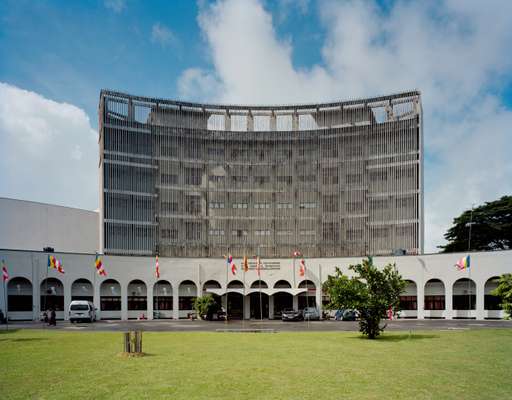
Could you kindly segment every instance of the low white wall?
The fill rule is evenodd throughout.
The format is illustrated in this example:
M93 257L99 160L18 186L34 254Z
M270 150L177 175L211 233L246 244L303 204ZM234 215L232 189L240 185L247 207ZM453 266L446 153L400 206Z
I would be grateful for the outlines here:
M109 320L110 319L121 319L121 311L100 311L99 313L98 311L99 317L99 319Z
M418 318L429 317L457 317L485 319L497 316L502 317L503 313L484 310L484 286L489 279L507 273L512 273L512 251L471 253L471 271L458 271L454 265L465 253L391 257L374 257L374 263L381 268L389 263L394 263L404 279L410 280L415 283L416 291L409 287L408 294L417 296L419 310L404 312L412 317L416 311ZM130 289L147 293L148 299L147 309L144 313L149 319L153 318L153 303L155 279L155 258L151 257L103 256L103 264L108 277L99 277L94 266L95 254L57 253L53 255L64 262L65 274L60 274L54 270L48 270L47 265L48 254L40 252L9 250L0 250L0 259L5 260L11 279L18 277L25 278L32 283L34 308L33 317L37 319L40 313L40 302L41 283L46 278L57 278L62 284L65 310L69 308L72 294L71 285L78 279L86 279L92 284L95 307L100 307L100 293L106 296L120 296L122 310L114 312L99 311L100 318L138 318L142 311L127 311L127 302L130 281L139 280L144 284L131 285ZM254 268L244 274L240 267L236 276L229 273L226 283L226 264L224 259L208 258L195 259L189 258L160 258L160 279L170 283L169 291L186 296L193 296L202 289L205 282L215 280L221 288L209 290L220 295L226 293L226 286L233 281L246 282L246 288L232 290L246 295L259 289L250 289L250 285L259 278ZM298 277L298 268L293 271L293 259L281 259L263 260L263 265L267 261L272 261L272 269L262 269L261 278L269 288L261 290L270 296L278 292L290 293L296 306L297 295L305 290L297 287L303 279L309 279L318 289L337 266L351 277L349 266L361 262L361 257L347 258L332 258L306 259L306 277ZM461 278L469 278L474 282L476 290L476 311L452 311L452 297L455 282ZM446 311L423 310L423 295L445 295ZM177 310L179 300L177 295L173 297L173 311L166 311L166 316L185 318L191 310ZM291 289L274 289L275 284L282 280L289 282ZM425 283L432 279L438 279L443 283L425 290ZM0 309L5 310L3 287L0 285ZM320 292L314 292L316 303L320 305ZM114 284L101 285L107 279L115 280ZM67 313L58 312L58 318L67 318ZM235 259L236 265L241 265L242 259ZM192 281L189 285L181 284L186 281Z

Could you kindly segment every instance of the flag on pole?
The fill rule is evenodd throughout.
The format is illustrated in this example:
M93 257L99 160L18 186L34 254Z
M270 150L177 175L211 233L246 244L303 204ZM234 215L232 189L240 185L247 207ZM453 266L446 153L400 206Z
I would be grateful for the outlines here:
M259 256L257 256L256 261L256 269L258 276L261 276L261 260Z
M95 263L95 267L97 271L98 275L102 276L106 276L106 270L104 269L102 261L99 255L96 253Z
M459 271L460 270L469 269L470 267L470 256L468 255L464 257L463 256L460 260L459 259L455 265Z
M3 282L7 281L9 278L9 276L6 265L4 260L2 260L2 272Z
M228 259L228 263L231 268L231 271L233 275L236 275L237 269L236 265L233 261L233 259L232 255L229 255Z
M224 256L226 259L227 266L231 268L231 271L233 275L236 275L237 269L236 265L233 261L233 258L231 254L227 255L229 256Z
M303 259L301 259L300 263L299 274L301 277L305 276L306 269L305 260Z
M48 268L56 269L57 268L56 261L57 261L55 257L53 255L49 255L48 258Z
M247 256L244 256L243 261L242 267L243 267L244 272L248 272L249 269L248 258Z
M48 268L55 269L60 273L64 274L63 263L54 256L53 255L49 255L48 258Z
M59 273L63 274L65 273L63 268L63 264L60 260L56 259L56 264L55 264L56 266L55 267Z
M160 277L159 260L158 255L156 255L156 260L155 271L155 275L158 280Z

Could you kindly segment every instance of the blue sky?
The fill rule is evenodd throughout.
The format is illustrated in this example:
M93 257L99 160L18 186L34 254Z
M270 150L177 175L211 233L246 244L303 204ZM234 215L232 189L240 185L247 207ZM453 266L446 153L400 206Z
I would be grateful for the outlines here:
M512 144L512 25L512 2L495 0L490 7L482 7L481 1L435 1L383 0L379 1L277 0L161 1L124 0L47 1L3 0L0 4L0 147L7 149L0 163L0 196L26 199L91 209L98 208L97 157L97 106L100 89L108 88L142 95L215 102L268 103L316 102L384 94L417 88L422 91L424 114L425 158L426 250L434 251L454 216L471 206L512 192L512 162L509 155Z
M178 97L177 80L182 71L190 67L207 67L210 63L207 46L203 40L197 21L199 6L195 1L101 1L51 1L37 2L21 0L7 0L0 4L2 26L0 30L0 54L5 56L0 64L0 80L38 93L55 101L69 102L85 110L94 120L100 88L111 88L138 94L165 97ZM321 61L320 51L324 34L316 13L303 13L300 8L291 6L291 2L267 2L268 10L276 15L279 24L275 27L280 38L294 42L293 63L298 68L304 68ZM170 36L152 36L153 27L159 25Z

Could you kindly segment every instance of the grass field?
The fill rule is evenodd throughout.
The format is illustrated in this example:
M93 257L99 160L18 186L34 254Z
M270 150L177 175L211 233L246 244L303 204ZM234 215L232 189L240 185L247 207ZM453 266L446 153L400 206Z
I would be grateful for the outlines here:
M0 333L0 399L23 399L32 398L49 399L158 398L181 399L356 399L512 399L512 330L499 330L433 331L418 333L385 333L379 340L367 340L355 333L144 333L143 342L147 356L140 358L123 358L118 355L122 349L121 333L76 332L25 330Z

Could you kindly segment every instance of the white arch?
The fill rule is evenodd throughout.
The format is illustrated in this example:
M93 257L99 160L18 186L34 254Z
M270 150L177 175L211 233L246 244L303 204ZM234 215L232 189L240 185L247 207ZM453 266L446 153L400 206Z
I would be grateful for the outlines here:
M283 279L279 280L273 285L274 290L275 289L291 289L292 287L291 283L287 280Z
M304 279L298 283L298 288L302 289L306 289L311 290L315 289L316 291L316 286L314 282L308 279Z
M94 294L94 290L93 285L91 281L85 278L78 278L73 281L71 285L71 295L72 299L78 297L88 297L93 298Z
M209 289L221 289L222 287L220 283L216 280L207 280L203 285L203 291L207 291Z
M262 289L266 289L268 288L268 284L264 281L260 279L258 279L253 282L250 287L252 289L259 289L260 287L260 281L261 283L261 287Z
M183 280L178 287L178 304L179 318L186 318L188 314L193 313L194 311L193 303L193 299L198 296L198 286L194 281L190 280Z
M154 296L172 296L173 294L173 287L171 282L167 280L163 279L159 279L161 280L156 281L153 286L153 290Z
M228 289L243 289L244 287L243 282L239 280L233 280L229 282L227 286Z
M8 313L8 318L12 320L33 320L33 287L32 282L27 277L17 276L8 280L7 285L7 305L4 311Z
M120 282L112 278L108 278L101 282L100 287L100 313L101 319L121 319L121 286Z

